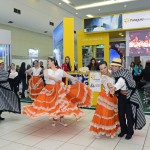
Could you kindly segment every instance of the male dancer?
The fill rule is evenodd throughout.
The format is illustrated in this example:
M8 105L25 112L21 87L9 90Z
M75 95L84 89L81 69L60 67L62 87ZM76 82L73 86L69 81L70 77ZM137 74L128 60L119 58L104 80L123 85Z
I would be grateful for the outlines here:
M113 95L115 91L117 91L118 103L118 110L119 118L121 129L121 131L118 137L122 137L126 134L127 134L125 138L126 140L131 139L133 134L134 134L134 130L133 127L135 127L135 129L142 129L146 123L145 115L144 115L142 103L138 92L136 88L136 86L135 82L132 77L132 75L127 69L120 67L122 66L121 59L117 58L115 58L112 60L111 67L114 79L115 77L116 83L115 85L111 87L111 92ZM127 124L126 122L127 119Z
M16 113L21 113L20 104L19 97L12 91L11 90L8 80L8 72L4 70L4 64L3 60L0 60L0 120L4 120L6 118L2 118L1 115L3 111L6 111Z

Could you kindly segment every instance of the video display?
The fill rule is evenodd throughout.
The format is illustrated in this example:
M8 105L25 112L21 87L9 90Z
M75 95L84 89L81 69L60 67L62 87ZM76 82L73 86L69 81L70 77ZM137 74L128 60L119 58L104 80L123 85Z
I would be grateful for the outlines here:
M130 37L126 38L130 40L126 42L129 44L129 56L145 56L150 55L150 30L141 30L139 31L133 31L129 32L128 36Z

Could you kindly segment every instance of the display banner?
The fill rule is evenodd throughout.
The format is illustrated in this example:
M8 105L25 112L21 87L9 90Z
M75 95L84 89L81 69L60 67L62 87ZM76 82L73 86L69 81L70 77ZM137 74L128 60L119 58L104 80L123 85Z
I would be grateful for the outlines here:
M123 23L122 23L123 25L123 29L130 29L139 28L150 27L150 11L146 11L142 12L138 12L125 14L122 15L123 21L122 19Z
M89 85L89 74L84 73L86 74L80 73L69 73L70 75L76 78L82 83L85 83L83 84ZM72 84L72 81L70 80L68 80L68 85Z
M106 31L117 30L122 29L122 14L116 14L118 15L105 16L97 18L84 19L84 32L97 32Z
M90 89L94 92L100 92L101 86L101 77L100 72L90 72Z
M29 57L38 57L38 50L36 49L30 49L28 50L29 54Z
M63 30L63 22L61 22L53 31L53 49L54 57L55 57L57 61L59 66L61 66L63 62L63 52L64 54L63 49L64 48L63 41L63 33L64 35Z
M77 72L79 73L69 73L70 75L77 78L80 82L85 84L90 87L90 89L94 92L100 92L101 88L101 77L100 72L95 72L85 73L81 73ZM70 85L74 83L70 80L68 80L68 85Z

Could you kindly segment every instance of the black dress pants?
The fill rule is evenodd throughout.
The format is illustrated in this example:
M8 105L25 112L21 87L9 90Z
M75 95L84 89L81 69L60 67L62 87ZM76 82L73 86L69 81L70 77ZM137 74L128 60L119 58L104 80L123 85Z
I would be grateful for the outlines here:
M117 97L118 97L118 112L120 124L121 129L121 133L126 133L130 135L133 135L134 132L133 129L134 122L133 117L131 104L126 98L126 96L120 93L119 93Z

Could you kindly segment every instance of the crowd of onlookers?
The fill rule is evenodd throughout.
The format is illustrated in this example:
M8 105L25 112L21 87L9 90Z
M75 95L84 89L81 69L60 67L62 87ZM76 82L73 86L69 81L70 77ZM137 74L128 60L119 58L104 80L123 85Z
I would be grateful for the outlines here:
M31 76L32 75L27 74L27 70L28 70L35 65L39 65L42 69L42 72L44 69L43 62L41 61L35 60L32 65L29 65L29 63L26 67L25 61L24 63L23 61L20 67L16 67L14 63L13 62L9 68L8 67L9 77L9 82L12 90L16 93L17 93L19 92L19 95L21 98L25 98L25 90L29 89L28 88L28 82ZM132 74L135 81L137 85L137 88L140 89L145 83L146 82L150 82L150 62L147 62L144 69L143 67L141 63L141 62L136 63L132 62L128 69ZM58 64L56 59L55 64L58 69L61 68L65 71L68 72L72 70L72 66L71 65L69 56L66 56L65 58L65 62L60 67ZM99 71L99 66L95 58L92 58L90 61L89 65L86 67L88 67L90 71ZM19 85L22 84L22 89L20 92L19 91ZM64 84L66 81L66 80L64 77L63 80ZM42 77L43 79L44 81L44 77ZM75 69L77 69L76 67Z
M18 91L19 93L19 95L21 98L25 98L25 90L28 89L28 82L31 76L26 73L27 69L28 70L36 64L40 65L41 68L44 69L43 64L43 63L41 60L40 62L37 60L35 60L32 65L29 65L28 63L27 67L25 62L22 62L20 67L16 67L14 63L13 62L9 68L8 66L9 78L8 78L10 85L11 89L17 94L18 94ZM21 83L22 85L22 90L20 92L19 91L19 87Z
M28 73L31 68L33 67L40 66L42 69L41 74L42 74L44 70L43 61L41 61L35 60L32 65L28 64L27 67L25 62L22 62L20 66L21 67L16 66L13 62L8 68L9 75L9 79L8 79L12 90L17 94L19 94L20 98L25 98L25 92L28 88L28 83L30 82L28 82L32 75L33 74ZM71 68L70 57L68 56L65 57L65 62L61 65L63 66L59 66L57 60L55 60L55 65L57 69L61 68L65 71L67 72L71 71ZM18 90L20 89L19 86L22 85L21 91ZM65 78L64 77L63 82L66 82ZM44 81L44 77L42 75L42 77Z
M143 85L147 84L146 83L146 82L150 82L150 61L147 61L144 69L141 63L141 61L140 61L136 63L135 62L131 62L131 63L129 67L130 72L131 72L136 83L138 89L141 89Z

